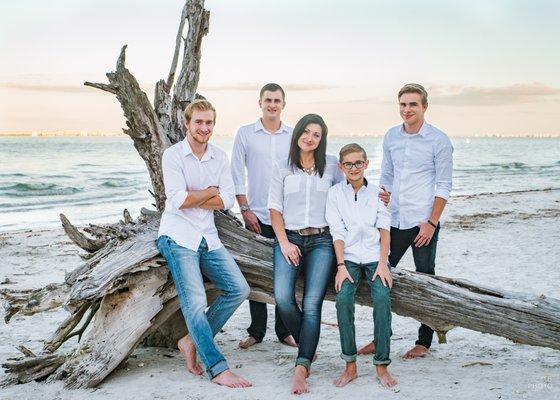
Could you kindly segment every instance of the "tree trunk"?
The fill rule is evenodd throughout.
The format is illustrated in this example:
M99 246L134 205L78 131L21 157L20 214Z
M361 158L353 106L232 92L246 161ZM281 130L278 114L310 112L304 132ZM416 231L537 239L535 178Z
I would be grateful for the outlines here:
M125 45L120 52L115 72L108 73L109 84L85 82L89 86L115 94L124 112L128 128L124 130L145 162L151 179L157 212L143 209L139 218L134 222L125 210L123 221L111 225L101 226L91 225L84 229L91 237L79 231L61 214L62 224L69 237L80 247L90 253L85 262L68 275L62 284L52 284L40 290L27 291L5 290L0 291L7 304L6 323L16 314L30 315L64 305L71 314L46 342L43 354L26 356L3 364L8 373L3 385L46 379L63 379L67 388L95 387L132 353L139 342L151 345L174 345L179 336L186 332L172 280L155 245L160 214L164 207L165 197L161 167L161 155L166 147L183 139L182 114L184 107L195 98L198 81L202 38L208 31L209 13L204 9L204 0L187 0L183 9L175 53L168 79L157 82L154 105L150 104L134 77L125 67ZM560 301L485 288L465 281L427 275L399 269L394 269L394 288L391 293L393 312L412 317L433 327L440 335L440 340L445 340L445 332L456 326L503 336L517 342L560 349ZM251 298L273 303L272 260L272 241L261 237L243 228L236 217L217 211L215 217L221 240L239 265L252 289ZM177 56L185 21L189 22L181 70L172 95L171 90L177 65ZM69 354L53 354L66 340L77 335L81 339L76 349ZM359 287L356 298L358 304L371 306L369 288L364 284ZM207 285L209 298L218 294L212 286ZM335 295L330 284L327 300L334 300ZM302 281L297 284L297 294L301 299Z

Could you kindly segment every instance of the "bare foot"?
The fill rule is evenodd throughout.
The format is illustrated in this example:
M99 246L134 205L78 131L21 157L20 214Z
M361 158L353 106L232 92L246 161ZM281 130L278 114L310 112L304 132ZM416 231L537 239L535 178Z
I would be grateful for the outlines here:
M280 342L283 344L284 344L288 346L294 347L298 347L298 346L294 339L292 335L289 335Z
M345 386L350 382L357 378L357 369L356 362L348 362L344 371L340 377L334 381L335 386L339 387L343 387Z
M375 353L375 343L373 342L371 342L366 345L360 348L357 353L359 355L366 355Z
M415 345L415 346L404 354L403 358L407 359L411 359L423 357L428 353L429 349L421 345Z
M235 374L229 370L226 370L221 373L212 379L211 381L216 384L232 388L242 388L251 387L252 383Z
M196 349L193 342L189 335L186 335L178 341L177 345L179 350L185 356L187 370L191 373L195 375L202 375L205 371L197 361L197 356Z
M387 365L376 365L376 370L378 377L378 379L381 385L386 388L392 388L396 386L398 382L389 374Z
M258 343L257 339L251 336L248 336L247 338L239 342L239 347L243 349L246 349Z
M302 365L297 365L295 369L292 384L292 394L300 395L301 394L309 393L309 389L307 384L306 379L309 375L307 369Z

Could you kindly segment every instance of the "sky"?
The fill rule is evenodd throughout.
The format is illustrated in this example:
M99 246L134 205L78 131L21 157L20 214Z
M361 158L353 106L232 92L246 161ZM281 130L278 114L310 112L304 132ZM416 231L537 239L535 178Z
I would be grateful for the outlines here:
M423 0L278 0L206 0L206 8L211 11L209 33L203 41L199 92L213 102L218 112L216 134L233 135L239 126L253 122L259 117L258 92L263 83L276 82L285 88L287 96L283 120L293 126L302 115L312 112L323 115L332 134L381 134L400 122L396 94L402 85L409 82L421 83L429 90L427 120L452 136L497 135L559 135L560 127L556 122L560 103L560 2L553 0ZM0 2L0 133L15 132L70 130L118 132L125 126L120 105L112 94L83 86L83 81L108 82L104 74L113 70L122 44L127 44L127 66L151 99L155 82L168 76L183 0L22 0Z

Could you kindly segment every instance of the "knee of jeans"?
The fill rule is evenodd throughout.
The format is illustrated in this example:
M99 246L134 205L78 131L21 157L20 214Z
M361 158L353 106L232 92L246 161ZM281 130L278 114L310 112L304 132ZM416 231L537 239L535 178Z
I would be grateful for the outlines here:
M238 293L239 293L239 296L242 301L247 299L249 296L251 292L251 289L246 280L243 280L243 284L240 285Z
M194 316L199 315L204 315L205 311L207 307L207 299L205 294L202 296L192 296L183 306L189 314Z
M317 296L308 296L304 298L303 303L303 307L305 314L311 315L320 314L323 300L321 297Z
M340 295L340 292L336 297L336 303L335 301L336 309L340 311L345 310L346 310L350 309L354 304L354 299L350 296L348 296Z
M373 298L374 306L380 305L378 306L390 306L390 289L386 287L382 287L373 291L372 300Z
M284 291L276 291L275 289L274 296L276 304L280 311L286 310L291 308L295 305L295 300L292 295L289 294Z

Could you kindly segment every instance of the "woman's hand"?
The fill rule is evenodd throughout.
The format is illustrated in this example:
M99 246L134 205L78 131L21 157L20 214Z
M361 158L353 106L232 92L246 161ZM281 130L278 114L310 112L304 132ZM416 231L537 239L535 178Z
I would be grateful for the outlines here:
M283 255L287 262L295 267L299 266L301 254L301 252L298 246L287 240L279 243L281 251Z
M392 288L393 282L392 276L390 271L387 265L378 265L372 279L373 282L375 280L377 276L379 276L382 283L385 287L387 287Z
M348 279L351 283L355 283L352 277L345 266L340 266L338 269L335 279L335 292L339 292L341 288L344 281L344 280Z

